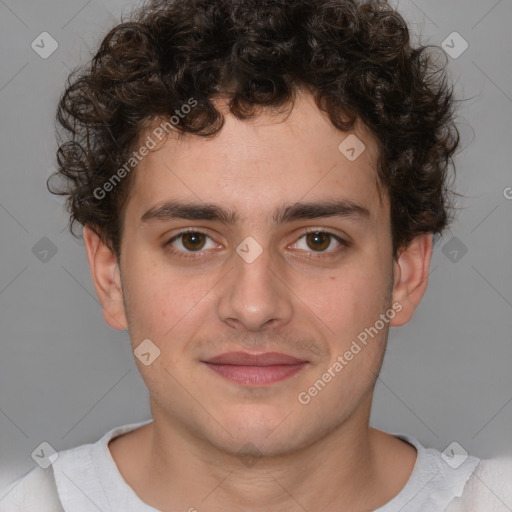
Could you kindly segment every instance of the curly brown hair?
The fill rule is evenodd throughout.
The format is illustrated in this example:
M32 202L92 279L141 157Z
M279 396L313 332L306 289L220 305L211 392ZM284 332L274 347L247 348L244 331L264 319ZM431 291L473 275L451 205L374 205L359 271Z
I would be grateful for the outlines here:
M155 119L172 117L178 108L194 98L198 105L178 121L175 131L210 138L222 128L224 119L211 100L221 96L228 98L231 113L239 119L250 119L263 107L292 106L298 87L310 92L336 128L349 132L359 117L375 137L378 149L377 175L379 188L382 184L389 195L394 258L418 233L440 233L452 219L452 193L447 174L460 138L454 119L453 87L447 84L445 65L436 66L431 45L412 46L406 21L385 1L327 0L153 0L145 3L108 32L90 63L72 72L58 105L57 119L66 134L60 137L57 153L58 170L48 179L48 188L55 194L66 195L72 234L75 222L92 227L119 258L125 207L133 176L133 172L102 199L93 192L104 185L129 158L145 128ZM66 185L54 191L49 180L63 177Z

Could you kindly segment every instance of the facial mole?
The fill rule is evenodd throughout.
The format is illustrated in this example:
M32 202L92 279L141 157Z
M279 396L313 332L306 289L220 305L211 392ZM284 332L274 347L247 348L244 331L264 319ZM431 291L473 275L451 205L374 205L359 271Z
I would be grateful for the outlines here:
M334 276L330 276L331 281L332 280L335 280L337 278Z

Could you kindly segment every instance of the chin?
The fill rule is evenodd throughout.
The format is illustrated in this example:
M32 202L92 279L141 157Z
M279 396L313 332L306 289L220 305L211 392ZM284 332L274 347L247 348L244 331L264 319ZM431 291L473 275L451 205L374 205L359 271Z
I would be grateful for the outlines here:
M307 434L304 430L304 425L296 425L297 418L292 409L288 410L264 404L258 405L233 406L233 411L217 418L230 434L221 428L221 438L214 443L220 448L235 455L260 456L275 456L284 455L296 450L302 445L308 444Z

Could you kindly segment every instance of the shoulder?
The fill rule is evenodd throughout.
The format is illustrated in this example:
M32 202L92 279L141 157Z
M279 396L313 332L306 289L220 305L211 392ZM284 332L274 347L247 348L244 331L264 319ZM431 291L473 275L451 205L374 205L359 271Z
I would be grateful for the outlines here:
M410 478L421 486L425 485L425 491L429 492L433 489L438 489L440 493L444 496L451 494L454 496L460 496L468 480L480 463L480 459L467 453L459 454L452 449L450 453L446 450L442 452L436 448L425 446L412 436L401 434L394 435L407 442L415 447L417 451L417 460Z
M512 509L512 458L482 459L466 484L462 496L451 503L446 512L510 512Z
M53 471L51 466L45 470L37 466L10 484L8 488L1 491L0 498L0 508L1 512L64 512L58 494Z
M378 512L395 512L399 510L411 512L437 512L444 511L448 505L454 498L462 495L464 486L480 462L478 458L467 454L458 456L455 452L451 458L436 448L426 447L413 436L394 432L392 435L416 448L416 460L405 484L399 492L393 499L378 509ZM393 464L387 463L389 469Z
M89 510L91 503L84 495L82 491L86 488L100 502L104 505L102 510L109 510L109 505L104 496L103 480L116 473L117 469L108 449L108 442L115 437L136 429L151 422L152 419L116 427L105 433L102 438L92 443L84 444L59 452L52 465L45 469L37 466L10 484L4 489L0 489L0 512L63 512L67 510ZM77 482L81 484L79 488L75 487Z

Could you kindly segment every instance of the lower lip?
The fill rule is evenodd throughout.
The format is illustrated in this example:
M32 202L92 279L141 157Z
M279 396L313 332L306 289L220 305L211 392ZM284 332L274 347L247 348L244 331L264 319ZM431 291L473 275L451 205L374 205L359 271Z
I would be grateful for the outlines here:
M263 366L242 366L204 363L211 369L223 377L237 383L249 386L254 386L270 384L289 378L297 373L307 365L307 362L294 364Z

